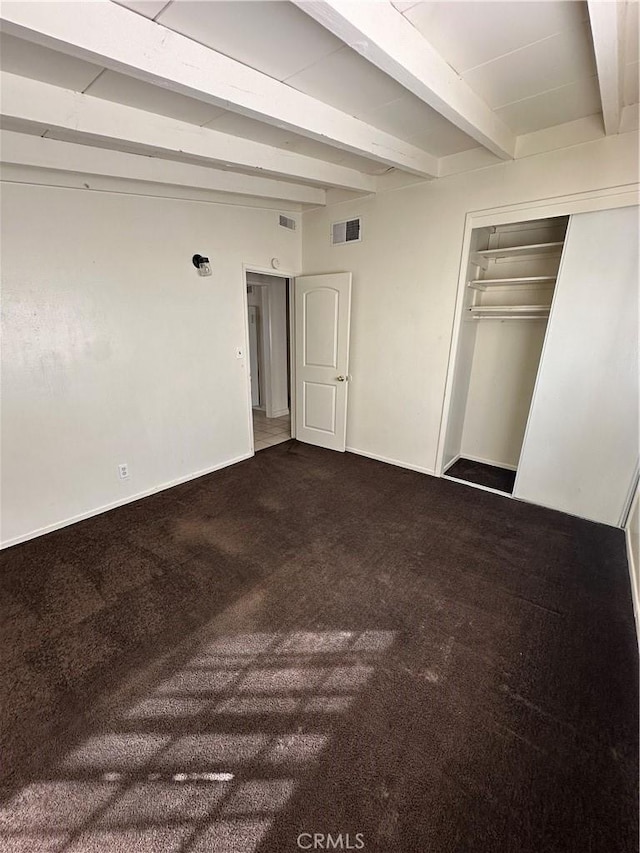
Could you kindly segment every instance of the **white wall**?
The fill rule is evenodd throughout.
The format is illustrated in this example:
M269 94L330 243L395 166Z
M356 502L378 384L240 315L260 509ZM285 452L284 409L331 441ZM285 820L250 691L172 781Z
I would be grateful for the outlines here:
M306 274L342 271L353 271L353 290L350 369L353 378L350 388L347 441L348 448L425 471L434 471L446 378L466 212L630 184L638 180L638 134L628 133L467 173L305 213L303 219L303 267ZM330 222L363 215L363 242L331 248L329 241Z
M276 210L28 185L4 184L2 200L3 349L2 462L2 541L11 542L246 456L250 451L247 361L235 359L235 347L246 346L246 292L241 264L264 269L276 255L284 268L314 273L352 270L353 282L350 404L347 439L348 447L428 472L434 469L450 343L465 217L468 211L637 182L637 134L626 134L304 214L304 264L300 263L300 233L278 228ZM330 222L362 214L364 218L364 242L332 248L328 240ZM195 251L212 257L214 277L198 278L190 260ZM127 461L132 478L120 482L115 466Z
M546 329L546 320L528 320L523 321L485 320L477 322L477 332L461 444L461 456L515 469L519 459Z
M278 211L38 186L4 184L2 195L3 362L2 391L2 539L4 544L251 454L246 339L246 291L242 264L265 266L277 255L286 269L300 268L300 235L278 227ZM210 256L214 276L200 279L190 260L195 252ZM119 481L116 466L124 461L130 466L130 480ZM238 361L235 350L243 346L246 356Z

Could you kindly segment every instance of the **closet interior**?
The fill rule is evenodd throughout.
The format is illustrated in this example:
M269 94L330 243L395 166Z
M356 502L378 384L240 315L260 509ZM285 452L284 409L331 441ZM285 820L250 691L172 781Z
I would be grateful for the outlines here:
M508 494L512 493L536 380L568 222L566 216L473 229L467 266L465 293L444 459L444 476Z

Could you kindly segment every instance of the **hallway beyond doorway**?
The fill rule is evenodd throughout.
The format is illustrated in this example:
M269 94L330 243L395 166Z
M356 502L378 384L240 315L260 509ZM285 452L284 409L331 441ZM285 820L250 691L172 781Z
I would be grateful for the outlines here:
M291 420L289 414L276 418L267 418L265 412L257 409L253 409L254 448L256 453L257 452L273 445L281 443L291 438Z

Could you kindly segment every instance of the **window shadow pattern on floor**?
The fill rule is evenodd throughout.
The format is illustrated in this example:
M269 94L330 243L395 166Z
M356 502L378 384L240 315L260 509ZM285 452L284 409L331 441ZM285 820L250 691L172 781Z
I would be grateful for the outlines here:
M8 853L215 853L256 853L276 817L312 770L338 722L372 678L381 655L393 645L395 632L372 630L356 632L344 630L228 635L203 645L187 662L73 748L46 777L28 784L0 809L0 849Z

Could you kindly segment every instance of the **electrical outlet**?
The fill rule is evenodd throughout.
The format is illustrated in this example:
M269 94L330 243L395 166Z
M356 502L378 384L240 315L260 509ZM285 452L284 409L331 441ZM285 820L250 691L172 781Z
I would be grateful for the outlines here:
M124 480L125 479L129 479L129 471L127 463L123 463L118 465L118 470L119 478Z

